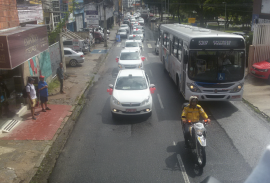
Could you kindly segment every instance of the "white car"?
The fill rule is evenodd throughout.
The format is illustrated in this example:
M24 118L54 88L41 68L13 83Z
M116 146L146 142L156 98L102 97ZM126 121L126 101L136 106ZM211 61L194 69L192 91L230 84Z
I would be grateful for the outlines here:
M127 38L127 32L126 28L120 28L117 33L118 35L119 33L120 37L125 38Z
M83 63L85 58L84 59L84 55L83 52L77 52L75 51L70 48L64 48L64 51L65 63L68 64L73 67L77 66L78 63Z
M134 30L133 31L133 35L137 35L141 37L143 43L144 41L144 32L142 30L136 29Z
M139 43L134 40L128 40L124 43L126 44L122 47L125 49L135 50L136 51L141 52L142 47L141 47Z
M133 31L135 29L139 29L143 31L144 33L144 27L140 25L135 25L137 26L133 26Z
M144 69L143 62L145 59L145 57L141 55L139 51L137 51L130 49L123 49L120 54L120 55L121 56L116 58L116 62L118 63L118 70L131 69Z
M138 22L139 22L140 25L144 25L144 19L143 18L139 18Z
M123 24L119 27L121 28L125 28L126 29L128 34L130 33L130 26L129 28L128 24Z
M147 114L150 116L152 112L152 98L151 94L156 90L155 85L151 84L148 76L146 75L144 70L123 70L118 73L116 80L115 85L110 84L107 90L111 96L110 99L110 106L113 119L119 115L140 115Z
M128 40L133 40L139 43L139 44L142 48L142 41L140 36L134 35L129 35L128 38Z

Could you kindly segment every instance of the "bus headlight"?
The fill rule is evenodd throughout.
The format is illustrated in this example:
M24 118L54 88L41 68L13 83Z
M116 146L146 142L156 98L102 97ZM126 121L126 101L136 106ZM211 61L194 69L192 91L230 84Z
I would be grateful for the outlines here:
M200 89L198 87L191 83L187 83L188 88L193 92L200 93L201 93Z
M235 93L241 91L242 87L243 89L243 84L239 84L239 85L232 89L230 93Z

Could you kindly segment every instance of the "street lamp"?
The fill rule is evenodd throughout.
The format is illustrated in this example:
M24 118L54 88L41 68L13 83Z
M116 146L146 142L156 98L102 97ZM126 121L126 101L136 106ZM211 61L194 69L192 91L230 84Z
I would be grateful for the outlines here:
M222 2L224 5L225 3L225 13L224 26L224 31L226 27L226 2Z

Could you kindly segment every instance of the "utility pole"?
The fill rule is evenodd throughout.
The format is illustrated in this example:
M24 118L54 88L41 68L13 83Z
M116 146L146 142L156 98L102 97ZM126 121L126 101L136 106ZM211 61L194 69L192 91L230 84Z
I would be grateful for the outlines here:
M63 36L62 27L60 28L59 39L60 48L61 60L62 65L63 63L64 72L66 72L66 67L64 54L64 50L63 47L64 49L63 42Z
M165 5L164 16L166 12L166 0L165 1Z
M104 1L103 5L104 15L104 47L107 47L107 26L106 11L106 6Z
M227 20L226 13L226 2L222 2L224 5L225 3L225 13L224 26L224 31L226 28L226 18Z
M168 0L168 13L169 15L169 11L170 5L169 7L170 4L170 2L169 4L170 0Z

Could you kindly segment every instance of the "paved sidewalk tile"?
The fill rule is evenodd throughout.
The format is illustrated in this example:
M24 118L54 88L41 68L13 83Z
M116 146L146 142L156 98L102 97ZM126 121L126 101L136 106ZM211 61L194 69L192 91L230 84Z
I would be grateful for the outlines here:
M49 111L45 112L41 112L40 108L36 112L40 113L38 114L40 115L36 116L36 120L32 120L31 114L29 110L24 116L21 117L23 118L21 122L9 133L4 133L2 134L0 139L3 140L51 140L54 136L61 124L64 118L70 114L70 110L72 106L66 105L50 105L48 106L52 109Z

